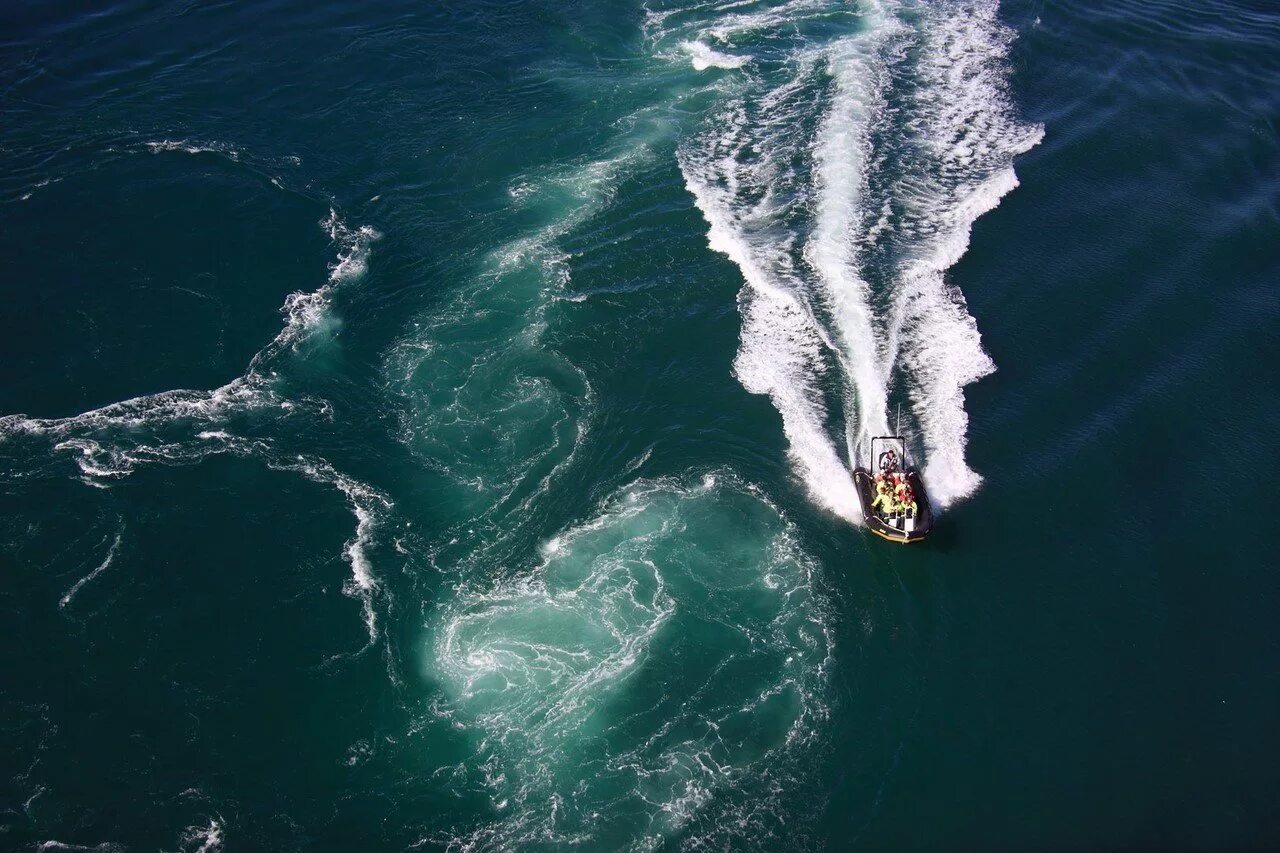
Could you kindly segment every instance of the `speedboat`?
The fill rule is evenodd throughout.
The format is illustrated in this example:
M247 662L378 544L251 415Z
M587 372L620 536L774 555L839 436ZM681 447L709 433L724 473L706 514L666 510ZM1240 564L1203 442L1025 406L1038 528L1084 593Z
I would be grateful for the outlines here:
M866 525L874 533L887 540L904 544L920 541L931 531L934 518L928 494L918 469L909 463L905 442L900 436L874 437L870 443L870 457L866 466L859 466L854 469L854 481Z

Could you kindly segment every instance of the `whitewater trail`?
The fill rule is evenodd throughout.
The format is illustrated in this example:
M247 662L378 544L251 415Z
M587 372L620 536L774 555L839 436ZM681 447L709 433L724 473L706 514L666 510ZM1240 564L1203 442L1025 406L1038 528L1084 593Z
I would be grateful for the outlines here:
M638 479L606 501L591 518L550 538L534 566L505 544L515 541L508 508L527 508L573 457L591 411L585 376L576 389L528 367L546 359L540 332L571 271L559 241L613 203L617 182L653 150L624 133L610 155L512 185L511 198L524 206L547 198L545 225L497 249L457 300L394 347L386 363L389 384L405 396L404 443L458 482L476 510L431 561L456 573L455 593L430 618L426 677L447 690L422 723L470 732L471 756L436 773L490 798L493 820L422 838L422 843L463 851L592 844L613 849L724 846L736 840L765 845L805 830L796 805L823 735L832 644L823 599L813 587L813 568L782 513L755 487L729 470L689 479ZM1002 65L1007 40L988 5L847 5L809 0L772 4L738 1L649 9L645 42L659 66L707 105L674 146L684 182L708 224L708 243L741 270L741 335L733 373L748 391L768 396L779 412L794 468L816 503L849 520L861 520L850 467L873 435L888 432L890 404L910 401L909 433L943 504L971 492L978 478L964 463L963 386L991 369L970 316L943 272L962 255L970 224L1010 188L1011 158L1039 137L1009 118ZM657 673L668 679L655 712L614 720ZM495 342L463 354L458 349L475 340Z
M708 224L708 245L738 265L746 284L739 297L743 325L734 373L748 391L768 396L778 411L795 469L815 502L852 521L860 517L850 469L868 454L870 437L889 433L891 405L908 403L903 429L941 507L974 492L982 479L964 461L968 421L962 389L994 369L961 293L945 279L945 271L965 253L972 223L1017 185L1011 161L1041 140L1042 128L1018 123L1010 100L1005 60L1012 36L999 22L995 1L864 3L858 6L794 0L780 4L737 2L649 10L648 39L658 56L679 44L696 70L720 69L727 77L702 127L682 142L677 154L687 187Z

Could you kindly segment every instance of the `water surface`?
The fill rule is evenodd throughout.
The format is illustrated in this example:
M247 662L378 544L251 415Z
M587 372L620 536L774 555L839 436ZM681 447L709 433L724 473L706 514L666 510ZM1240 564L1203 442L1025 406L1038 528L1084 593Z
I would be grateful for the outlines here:
M9 264L0 286L0 601L9 629L0 668L0 846L22 849L1017 849L1265 847L1278 836L1275 524L1262 510L1276 472L1277 207L1280 16L1264 5L950 0L407 4L382 0L360 6L113 3L83 14L32 3L7 9L0 47L0 247ZM861 528L849 468L888 429L905 433L942 513L922 547L890 547Z

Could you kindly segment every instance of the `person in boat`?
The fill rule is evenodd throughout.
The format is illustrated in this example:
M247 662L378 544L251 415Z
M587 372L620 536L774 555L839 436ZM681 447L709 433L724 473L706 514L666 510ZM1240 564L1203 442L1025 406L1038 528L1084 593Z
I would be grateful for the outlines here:
M918 508L914 494L910 487L906 487L900 498L901 506L908 516L915 517L917 513Z
M903 478L896 477L893 484L893 488L894 498L900 503L905 503L906 496L909 491L909 487Z
M879 461L880 472L891 475L897 471L898 461L895 451L892 448L880 454Z
M886 515L892 513L893 497L892 492L886 481L882 480L877 483L876 488L877 493L871 504L873 510L879 507L882 513Z
M897 513L904 515L908 512L911 493L910 487L906 484L905 480L900 479L895 485L893 497Z

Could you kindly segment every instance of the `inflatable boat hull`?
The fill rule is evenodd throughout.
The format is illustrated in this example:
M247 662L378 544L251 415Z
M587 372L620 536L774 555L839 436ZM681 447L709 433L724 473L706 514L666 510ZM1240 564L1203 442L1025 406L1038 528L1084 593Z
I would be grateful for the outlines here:
M867 527L874 533L889 541L907 544L920 541L929 533L933 525L933 514L930 500L918 471L913 468L908 468L905 474L908 483L915 496L917 507L916 517L910 522L900 518L886 518L871 507L875 492L874 478L866 467L856 467L854 473L856 490Z

